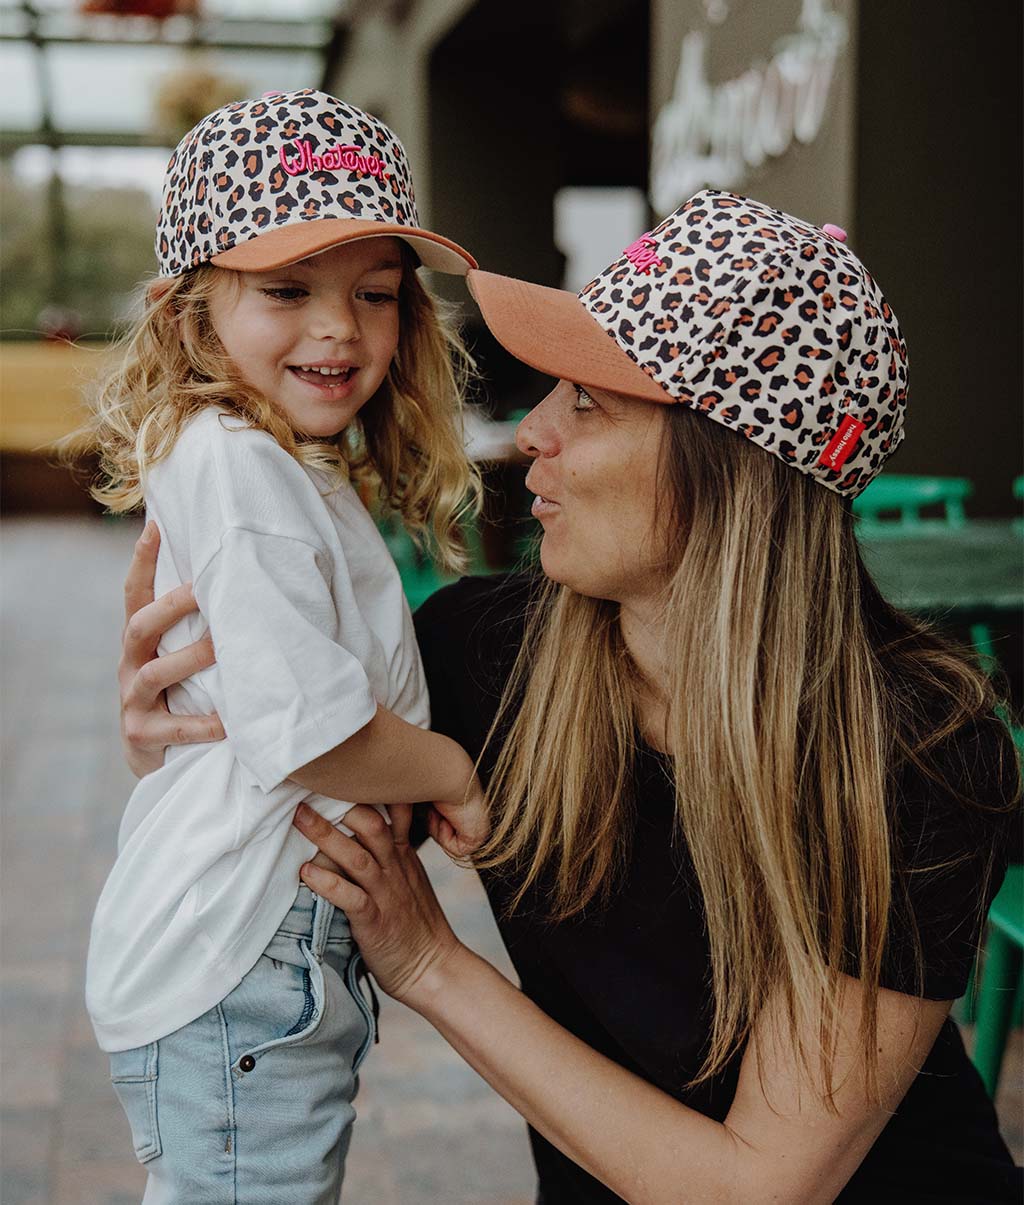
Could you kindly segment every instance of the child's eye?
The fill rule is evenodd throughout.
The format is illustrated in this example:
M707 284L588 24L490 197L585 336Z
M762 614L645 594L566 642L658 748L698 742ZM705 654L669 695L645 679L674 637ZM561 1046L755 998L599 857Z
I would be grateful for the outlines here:
M307 295L306 290L298 287L280 287L276 288L265 288L260 291L267 296L283 302L289 302L297 300L303 296Z
M390 292L376 291L364 291L359 294L362 299L374 305L381 305L398 300L396 295Z
M586 412L596 409L596 404L594 400L584 388L578 384L574 384L574 389L576 393L576 403L573 408L576 411Z

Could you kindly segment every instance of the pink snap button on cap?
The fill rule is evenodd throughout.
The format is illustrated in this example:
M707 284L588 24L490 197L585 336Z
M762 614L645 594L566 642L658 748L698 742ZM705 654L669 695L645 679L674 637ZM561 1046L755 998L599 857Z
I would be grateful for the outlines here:
M845 242L847 237L847 232L839 226L830 223L822 226L823 232L840 242Z

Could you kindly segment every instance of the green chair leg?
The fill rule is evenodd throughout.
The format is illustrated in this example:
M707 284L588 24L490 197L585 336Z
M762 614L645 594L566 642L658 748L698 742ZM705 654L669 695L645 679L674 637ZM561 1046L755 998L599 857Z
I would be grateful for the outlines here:
M998 1085L1003 1055L1011 1023L1016 995L1021 976L1022 952L1009 937L993 927L989 931L980 991L978 995L975 1046L973 1059L990 1097L994 1097Z

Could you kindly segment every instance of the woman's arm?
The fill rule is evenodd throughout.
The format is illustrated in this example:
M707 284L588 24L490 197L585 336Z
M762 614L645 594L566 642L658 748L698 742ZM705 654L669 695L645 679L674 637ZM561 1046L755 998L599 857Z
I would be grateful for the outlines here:
M939 1031L950 1005L882 991L879 1000L878 1051L880 1102L869 1101L857 1063L860 987L848 979L839 1051L834 1116L820 1102L817 1085L801 1076L793 1050L770 1041L767 1015L758 1025L743 1059L737 1092L728 1116L722 1124L692 1110L584 1044L544 1014L494 968L458 942L441 913L423 869L399 825L394 838L376 814L359 808L345 819L360 840L349 839L306 809L301 809L295 823L343 870L345 879L314 865L302 870L309 887L346 910L361 951L382 988L427 1018L462 1056L546 1138L623 1198L633 1203L726 1202L831 1202L854 1172L911 1083ZM763 1082L756 1067L759 1050L764 1062Z

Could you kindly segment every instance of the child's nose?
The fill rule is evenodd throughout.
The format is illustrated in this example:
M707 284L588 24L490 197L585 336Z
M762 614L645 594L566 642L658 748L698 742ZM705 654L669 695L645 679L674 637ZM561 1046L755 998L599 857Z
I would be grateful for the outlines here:
M358 321L353 308L348 302L342 299L324 299L313 308L311 320L311 334L316 338L324 339L331 338L341 342L352 342L359 339L360 333Z

